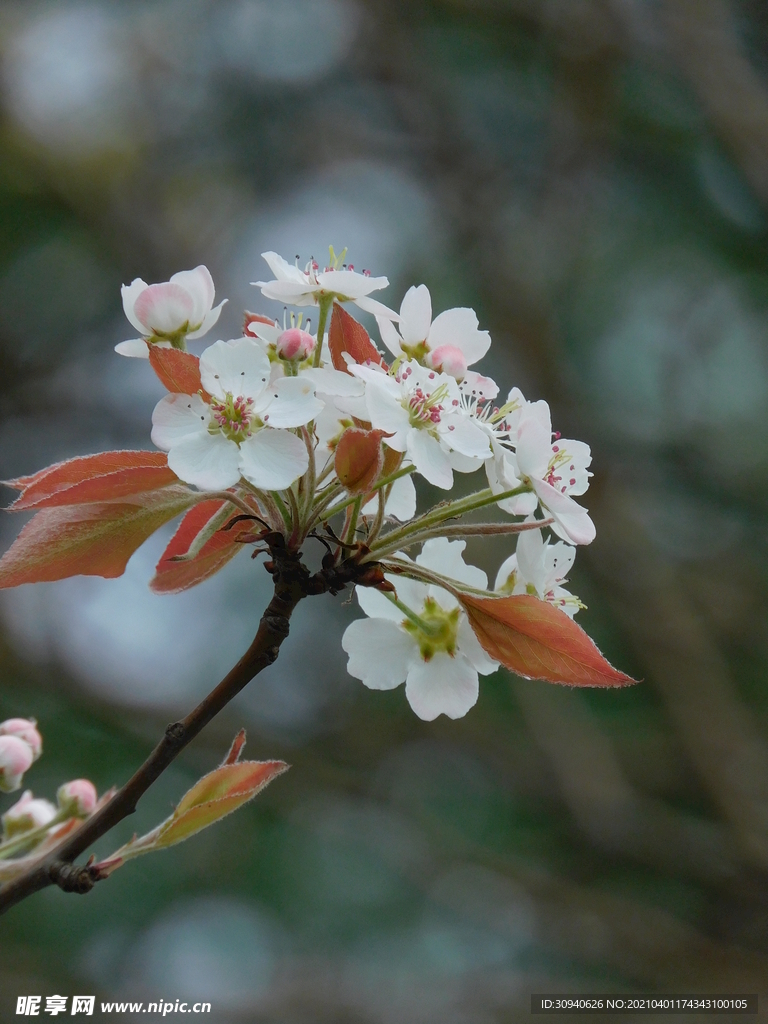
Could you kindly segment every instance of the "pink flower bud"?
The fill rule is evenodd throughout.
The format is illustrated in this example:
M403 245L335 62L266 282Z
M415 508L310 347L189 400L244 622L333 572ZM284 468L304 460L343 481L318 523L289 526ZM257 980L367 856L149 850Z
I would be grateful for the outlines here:
M465 356L459 348L449 345L443 345L433 350L429 355L429 362L431 367L440 372L444 372L459 380L463 379L467 371L467 361Z
M35 799L31 791L27 790L18 801L3 814L1 819L5 836L15 835L36 828L46 825L57 816L57 808L47 800L39 798Z
M23 775L29 768L34 760L34 753L29 744L17 736L13 735L1 735L0 740L0 791L11 792L20 788Z
M31 748L34 760L38 759L42 752L42 738L36 727L36 721L19 718L11 718L0 723L0 735L13 735L25 741Z
M93 811L97 801L97 791L93 784L87 779L76 779L60 786L57 792L57 799L60 808L70 814L77 817L85 817Z
M276 344L277 355L286 360L304 360L314 351L316 339L307 332L297 328L288 328L278 338Z

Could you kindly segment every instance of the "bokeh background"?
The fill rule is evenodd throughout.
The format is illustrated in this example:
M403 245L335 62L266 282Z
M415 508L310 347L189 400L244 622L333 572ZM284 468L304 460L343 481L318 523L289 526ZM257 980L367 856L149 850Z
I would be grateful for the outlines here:
M6 479L68 456L123 446L149 447L149 417L162 390L145 363L116 357L112 345L129 336L118 287L138 275L151 282L206 262L227 305L214 336L237 336L243 307L276 313L248 283L263 276L262 250L321 257L330 243L392 282L382 298L396 308L407 285L427 282L437 309L471 304L495 339L487 372L551 403L555 427L592 444L594 479L587 497L598 539L578 554L571 584L589 607L578 618L614 663L645 681L622 692L572 691L498 674L482 681L480 702L463 721L419 722L400 691L372 693L346 675L339 635L356 608L330 597L304 602L278 663L248 689L142 800L137 816L96 848L102 854L161 819L191 782L218 762L237 728L247 726L250 756L286 758L294 767L247 809L173 851L132 863L84 899L47 889L2 919L2 1020L12 1018L17 994L96 993L98 998L211 1000L215 1023L485 1024L528 1019L531 991L768 992L768 248L768 15L760 0L168 0L5 3L0 11L0 475ZM243 554L219 576L183 596L154 597L146 586L169 532L147 542L118 581L83 578L1 594L0 716L36 715L47 745L26 781L49 799L62 779L86 775L103 788L126 779L170 722L212 686L247 646L269 591L265 570ZM469 557L494 574L505 546L471 544ZM21 520L4 516L0 544L9 545Z

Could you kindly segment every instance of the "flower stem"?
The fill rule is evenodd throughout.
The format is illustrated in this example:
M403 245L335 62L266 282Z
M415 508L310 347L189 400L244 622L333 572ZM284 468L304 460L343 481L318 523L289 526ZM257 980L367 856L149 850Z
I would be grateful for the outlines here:
M384 548L377 548L376 558L384 557L398 548L406 548L436 537L458 538L517 534L531 530L538 529L551 525L554 521L552 518L528 523L488 523L448 524L444 523L418 532L410 536L405 540L399 540Z
M272 497L283 520L285 526L287 530L290 530L292 526L290 513L278 492L272 492Z
M51 828L55 827L72 815L60 809L55 817L45 824L29 830L0 843L0 859L5 859L31 844L35 845L40 840L44 838Z
M430 624L421 618L393 594L389 593L384 595L406 616L406 618L420 629L424 633L432 636L437 635L440 631L440 625Z
M319 367L321 362L322 349L326 325L328 317L328 313L333 303L333 295L321 297L319 304L319 319L317 337L313 363L314 367Z
M392 483L396 480L415 471L415 467L409 466L400 469L377 482L371 489L371 493L376 492ZM328 519L342 511L357 500L357 497L353 495L344 501L329 509L322 514L319 518Z
M385 551L394 550L412 536L435 527L449 519L464 515L470 512L505 499L529 492L531 488L524 484L516 488L496 494L489 487L467 497L443 504L417 519L382 536L378 544L372 546L370 554L364 557L363 561L370 561L380 557Z

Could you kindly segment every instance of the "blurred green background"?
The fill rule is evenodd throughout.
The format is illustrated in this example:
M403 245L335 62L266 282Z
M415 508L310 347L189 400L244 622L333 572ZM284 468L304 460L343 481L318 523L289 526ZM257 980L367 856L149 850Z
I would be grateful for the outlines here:
M531 991L768 992L768 544L768 15L759 0L215 0L4 2L0 7L0 475L6 479L68 456L123 446L149 447L150 413L162 390L145 363L117 358L112 345L133 335L122 313L118 285L207 263L227 304L213 338L237 336L243 307L277 313L247 282L263 277L262 250L321 257L330 243L392 283L380 298L396 308L407 285L426 282L436 309L471 304L495 339L486 372L552 404L554 427L593 446L594 481L586 497L598 538L578 555L570 582L589 607L578 618L615 664L645 681L625 692L578 692L497 674L482 681L479 704L462 721L419 722L401 692L371 692L347 676L339 636L357 608L326 597L303 603L278 663L250 686L143 799L136 817L96 847L101 855L160 820L189 785L218 762L241 724L248 728L250 757L287 759L293 767L248 808L177 849L130 864L84 898L47 889L2 919L1 1018L11 1020L17 994L96 993L98 998L211 1000L215 1023L487 1024L528 1019ZM0 714L38 717L46 750L25 781L49 799L63 779L87 775L102 789L128 778L169 722L191 707L245 650L269 593L267 573L243 554L218 577L182 597L155 597L146 586L169 531L146 543L119 581L80 578L1 594ZM471 544L469 557L493 574L507 552L503 545ZM0 541L6 548L21 522L5 516Z

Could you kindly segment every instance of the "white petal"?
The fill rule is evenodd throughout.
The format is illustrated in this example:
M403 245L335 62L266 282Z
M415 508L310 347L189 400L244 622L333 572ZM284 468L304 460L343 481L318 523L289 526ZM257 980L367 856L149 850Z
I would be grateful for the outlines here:
M400 310L400 330L404 342L412 346L425 341L429 333L432 319L432 309L430 293L425 284L417 287L413 286L407 291L403 299Z
M351 300L357 300L373 291L387 287L389 283L387 277L369 277L354 271L342 270L338 271L328 271L317 273L318 284L323 290L337 294Z
M431 721L441 714L445 714L452 719L462 718L477 701L479 690L478 674L467 659L458 654L452 658L444 652L439 652L428 663L421 660L411 666L406 679L406 696L414 712L424 721Z
M484 571L477 567L466 563L462 556L466 546L466 540L452 541L446 538L434 538L425 542L422 551L416 560L418 564L457 581L482 590L487 588L487 577Z
M409 457L420 474L429 482L442 489L449 490L453 485L453 472L447 454L443 450L437 440L431 436L427 430L410 429L407 436L407 449Z
M519 572L525 583L533 584L539 596L543 598L546 588L544 558L545 547L543 538L540 530L531 530L521 533L518 537L516 550Z
M192 270L179 272L171 276L170 281L184 288L189 294L192 299L193 305L189 323L196 325L201 324L206 314L211 310L215 294L214 284L209 271L203 264Z
M496 398L499 392L499 387L490 377L484 376L474 371L468 370L463 379L460 386L461 391L465 394L472 395L485 400L491 400Z
M203 352L200 358L200 371L203 386L209 393L222 399L229 393L236 397L240 396L258 399L267 387L270 375L270 366L269 359L261 346L252 339L244 337L225 342L217 341Z
M590 544L597 534L594 525L586 510L566 494L562 493L543 481L533 480L533 485L543 508L551 512L555 519L552 529L562 538L574 544Z
M357 586L354 591L360 607L368 617L386 619L400 624L405 617L403 613L384 593L373 588Z
M168 456L168 466L185 482L204 490L220 490L233 486L240 478L238 445L220 433L210 435L208 432L189 436L175 444L171 449Z
M261 254L278 281L291 281L304 283L306 285L307 279L305 274L295 264L291 264L278 254L272 251L269 251Z
M402 522L410 520L416 514L416 491L411 475L400 478L394 482L385 506L385 514L394 517Z
M356 298L355 302L358 307L378 318L380 317L396 321L400 318L396 312L380 302L367 296Z
M495 591L499 591L506 587L508 581L511 574L517 571L517 558L515 552L503 562L498 571L494 586Z
M542 479L547 472L551 450L551 435L536 416L526 416L521 420L518 430L516 453L517 463L522 474L533 479Z
M121 293L124 311L128 319L134 328L141 334L147 333L146 327L138 318L135 313L135 303L139 296L148 286L141 278L135 278L130 285L121 285Z
M220 304L206 313L198 330L187 333L187 339L194 340L205 335L218 321L223 305L227 303L228 299L224 299Z
M123 341L115 346L115 351L123 356L148 359L149 355L149 351L148 346L144 338Z
M173 394L166 396L157 403L153 412L152 419L153 426L151 436L152 442L159 448L166 451L186 437L207 432L210 416L209 408L199 395L188 396Z
M302 283L290 281L278 281L269 282L251 282L260 288L263 295L268 298L297 305L317 305L317 288L306 282Z
M441 313L433 322L429 331L428 342L430 351L447 344L462 350L468 364L476 362L484 356L490 347L491 341L488 331L478 331L478 321L474 310L467 308L454 308Z
M178 331L191 320L194 308L193 299L187 291L176 283L167 282L151 285L144 289L135 301L134 312L140 323L144 325L142 329L145 334L154 332L168 334Z
M496 671L499 667L499 663L493 660L482 647L473 630L466 616L462 613L457 630L458 650L481 675L488 675Z
M560 474L567 485L569 495L576 496L584 494L588 488L590 475L587 470L591 462L591 451L589 445L577 440L569 439L560 439L551 447L558 447L558 454L566 454L570 460L557 467L556 472Z
M300 377L310 380L317 391L329 396L360 396L364 394L364 382L344 371L337 370L329 366L314 368L301 369Z
M305 472L308 466L308 455L306 447L302 440L288 431L268 428L264 428L244 441L240 447L240 470L243 476L257 487L267 490L282 490L288 487Z
M382 341L393 355L398 356L402 354L401 340L400 336L391 319L387 317L379 316L376 319Z
M320 413L324 407L324 403L315 397L313 381L303 375L299 377L283 377L273 383L265 397L269 396L269 404L265 406L264 419L271 427L280 428L298 427L307 423Z
M440 431L442 439L453 449L463 455L483 461L491 457L492 452L488 433L466 416L449 414L443 418Z
M545 552L545 562L546 580L545 589L549 589L566 578L575 560L575 548L566 543L559 542L547 545Z
M347 671L371 689L386 690L394 688L404 681L409 667L418 655L418 648L412 637L394 623L383 619L375 618L354 621L346 630L342 638L342 647L349 656Z
M410 422L408 414L399 402L398 398L393 395L390 388L369 382L366 388L366 405L372 426L393 435L386 440L389 446L399 451L405 450L405 434L409 432Z

